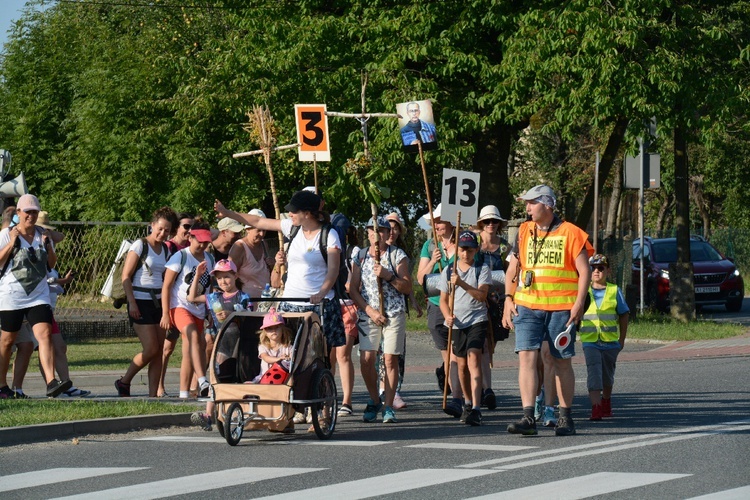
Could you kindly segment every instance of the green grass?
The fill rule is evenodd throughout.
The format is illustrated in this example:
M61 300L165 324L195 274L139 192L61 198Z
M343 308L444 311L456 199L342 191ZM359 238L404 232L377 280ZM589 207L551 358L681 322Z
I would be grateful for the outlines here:
M668 341L685 341L708 340L734 337L748 333L748 327L739 324L725 323L720 323L704 320L698 320L687 323L682 323L674 320L668 315L648 312L630 322L628 329L628 338L633 339Z
M128 367L133 357L142 350L141 342L136 338L119 338L70 342L67 350L69 369L73 371L123 370ZM170 359L168 367L180 367L182 356L180 339Z
M0 400L0 427L9 427L31 425L56 422L132 416L191 412L196 410L196 405L165 403L133 400L125 402L115 401L97 401L81 399L74 400Z

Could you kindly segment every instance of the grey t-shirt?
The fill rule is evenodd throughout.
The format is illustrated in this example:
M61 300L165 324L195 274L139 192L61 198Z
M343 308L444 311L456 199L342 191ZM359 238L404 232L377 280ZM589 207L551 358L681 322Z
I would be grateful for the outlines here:
M485 303L477 301L465 290L459 286L456 291L454 306L454 328L463 329L480 322L488 320L487 309ZM457 268L458 276L469 285L478 289L481 285L491 285L491 277L489 267L483 263L480 268L473 264L465 273ZM450 292L448 273L453 271L452 266L448 266L442 271L439 286L439 290L446 293Z

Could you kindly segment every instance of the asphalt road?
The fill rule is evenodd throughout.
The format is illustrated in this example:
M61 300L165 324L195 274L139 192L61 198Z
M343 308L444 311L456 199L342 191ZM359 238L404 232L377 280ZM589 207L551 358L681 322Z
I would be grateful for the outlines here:
M577 366L575 413L578 435L569 438L555 437L552 429L540 428L539 437L520 437L506 433L507 424L520 416L520 402L517 395L515 367L493 369L493 384L501 399L498 410L484 412L484 426L471 428L442 413L434 375L426 370L408 372L403 394L410 406L398 412L398 424L366 424L360 421L364 403L362 386L355 387L355 416L339 420L333 440L320 441L302 426L294 436L279 436L263 431L247 432L238 446L230 448L217 432L172 428L124 434L81 437L76 445L71 440L0 448L0 498L55 498L76 495L80 498L154 498L172 496L191 498L255 498L267 496L282 498L512 498L693 498L712 494L721 499L750 497L750 391L747 383L750 367L748 356L644 362L620 362L614 400L615 418L596 423L588 421L584 367ZM420 342L409 352L416 364L428 366L435 356Z

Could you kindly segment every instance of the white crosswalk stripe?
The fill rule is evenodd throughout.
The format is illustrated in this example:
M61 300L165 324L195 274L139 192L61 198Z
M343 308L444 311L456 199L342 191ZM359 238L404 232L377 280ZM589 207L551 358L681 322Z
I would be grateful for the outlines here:
M396 443L395 441L336 440L324 441L316 440L308 441L282 439L271 437L267 439L257 438L243 438L241 442L250 442L261 443L265 441L274 445L326 446L344 446L365 447L378 446ZM155 436L137 439L141 441L175 442L188 443L217 443L226 444L226 440L217 435L215 436Z
M272 467L268 468L246 467L212 472L138 484L65 497L67 499L86 499L97 500L104 498L111 500L141 500L167 497L217 489L286 476L325 470L317 468L282 468Z
M453 450L476 451L493 451L506 452L521 451L539 448L535 446L494 445L490 445L477 443L456 443L440 442L438 443L427 443L403 446L406 448L416 448L439 449Z
M520 498L554 498L558 500L578 500L625 490L689 476L690 474L625 473L602 472L593 474L521 488L475 497L467 500L514 500Z
M750 485L742 487L713 493L689 499L690 500L747 500L750 496Z
M428 469L417 469L402 472L308 489L295 491L261 498L265 500L297 499L303 497L307 500L323 499L328 500L340 499L345 500L354 500L404 492L424 487L472 478L489 474L497 473L497 471L487 470Z
M112 467L110 468L56 468L2 476L2 481L0 481L0 492L5 492L39 486L100 476L114 474L129 472L147 469L147 467Z

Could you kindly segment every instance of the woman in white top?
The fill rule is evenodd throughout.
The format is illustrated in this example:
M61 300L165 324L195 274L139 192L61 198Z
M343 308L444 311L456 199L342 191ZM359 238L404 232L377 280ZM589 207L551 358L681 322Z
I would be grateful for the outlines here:
M210 285L210 274L214 264L212 256L206 250L212 239L209 225L197 216L190 231L190 245L173 255L167 263L162 292L162 310L161 325L165 330L174 325L180 332L182 339L182 351L183 355L180 373L180 398L189 398L189 389L193 372L197 375L201 397L208 396L209 384L206 377L206 342L204 334L204 320L206 316L205 302L193 303L186 298L193 279L199 279L203 290L199 293L207 293ZM199 264L205 261L207 264L199 269Z
M325 299L322 321L328 349L345 345L344 327L338 300L334 300L334 286L338 277L340 256L343 247L335 230L328 231L328 237L324 246L327 252L327 264L321 252L320 239L323 225L328 222L328 217L322 210L322 199L316 194L309 191L297 191L284 209L289 213L289 219L280 220L260 217L256 215L239 213L226 209L220 201L216 200L214 207L219 217L230 217L242 223L266 230L281 231L285 237L290 238L293 226L299 226L297 234L292 238L287 251L286 258L288 268L283 297L298 298L309 298L309 302L281 302L277 310L289 312L319 311L318 303Z
M144 349L134 357L124 376L114 383L120 397L130 397L130 385L133 377L148 364L149 396L154 398L157 394L162 364L162 353L166 332L159 324L162 316L161 292L168 252L165 242L169 237L177 220L177 214L169 207L163 207L153 212L149 236L134 241L129 250L123 267L122 280L123 288L126 294L129 319Z
M7 376L12 348L24 319L28 321L39 344L39 356L46 378L48 397L55 397L70 388L72 384L69 380L59 381L54 378L54 352L51 337L53 316L50 305L49 288L47 281L47 266L54 267L57 259L53 244L46 232L35 226L41 209L38 199L33 195L27 194L20 197L15 211L20 222L11 228L5 228L0 233L0 268L3 272L0 282L0 323L2 332L0 336L0 399L14 397L15 393L7 386Z

